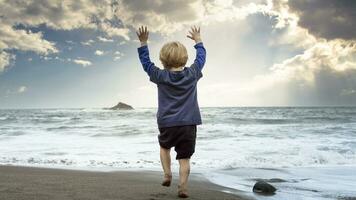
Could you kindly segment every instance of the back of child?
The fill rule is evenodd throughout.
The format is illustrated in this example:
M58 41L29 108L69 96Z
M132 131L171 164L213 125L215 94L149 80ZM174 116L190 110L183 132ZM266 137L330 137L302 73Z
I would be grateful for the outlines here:
M195 41L196 57L193 64L189 67L185 67L188 57L186 48L180 42L170 42L164 45L160 52L160 59L165 69L160 69L150 60L147 42L149 33L146 27L140 27L137 33L142 46L138 48L139 57L144 70L148 75L151 81L157 85L158 91L158 103L157 122L160 134L158 136L160 147L160 154L161 162L164 172L164 177L163 186L170 186L172 178L171 165L170 150L173 146L177 154L176 158L180 163L179 175L178 196L182 198L188 197L187 190L188 177L190 172L190 159L195 151L197 125L202 123L197 97L197 82L202 76L202 69L205 63L206 52L200 37L200 28L193 27L189 33L188 37Z

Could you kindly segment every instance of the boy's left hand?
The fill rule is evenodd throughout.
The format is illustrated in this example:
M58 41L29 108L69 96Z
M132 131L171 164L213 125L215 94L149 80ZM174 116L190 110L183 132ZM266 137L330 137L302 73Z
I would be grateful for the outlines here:
M136 30L136 33L141 43L141 46L143 46L147 44L148 36L149 36L149 32L146 26L144 26L146 27L143 26L139 27L138 33Z

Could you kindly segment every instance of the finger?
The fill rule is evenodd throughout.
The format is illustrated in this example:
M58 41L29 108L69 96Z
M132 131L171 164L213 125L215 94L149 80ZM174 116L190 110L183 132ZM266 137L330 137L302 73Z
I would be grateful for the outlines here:
M194 31L197 32L197 28L194 24Z
M200 33L200 27L198 27L198 33Z
M193 40L193 38L191 36L187 35L187 37Z
M142 30L141 32L141 27L139 27L139 32L141 36Z
M140 36L138 32L136 31L137 36L139 37Z
M191 31L189 31L190 35L193 35L193 32Z
M147 26L145 26L144 32L147 33Z

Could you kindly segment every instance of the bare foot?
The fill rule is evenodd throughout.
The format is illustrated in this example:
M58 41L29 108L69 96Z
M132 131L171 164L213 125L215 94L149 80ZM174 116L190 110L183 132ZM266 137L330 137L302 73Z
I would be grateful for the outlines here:
M164 177L164 179L161 185L164 186L169 187L171 184L172 179L172 175L170 174L165 174Z
M184 187L180 185L178 185L178 197L181 198L188 198L189 197L187 191L188 190Z

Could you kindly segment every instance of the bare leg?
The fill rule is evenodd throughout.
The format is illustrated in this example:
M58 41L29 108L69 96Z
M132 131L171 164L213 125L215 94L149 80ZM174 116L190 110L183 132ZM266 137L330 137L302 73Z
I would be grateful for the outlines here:
M172 178L171 165L170 149L167 149L160 147L160 157L162 166L164 173L164 181L162 182L162 186L166 186L169 187L171 183Z
M188 197L187 190L188 183L188 179L190 172L190 159L179 159L180 168L179 169L179 176L180 176L178 188L178 196L182 198L186 198Z

